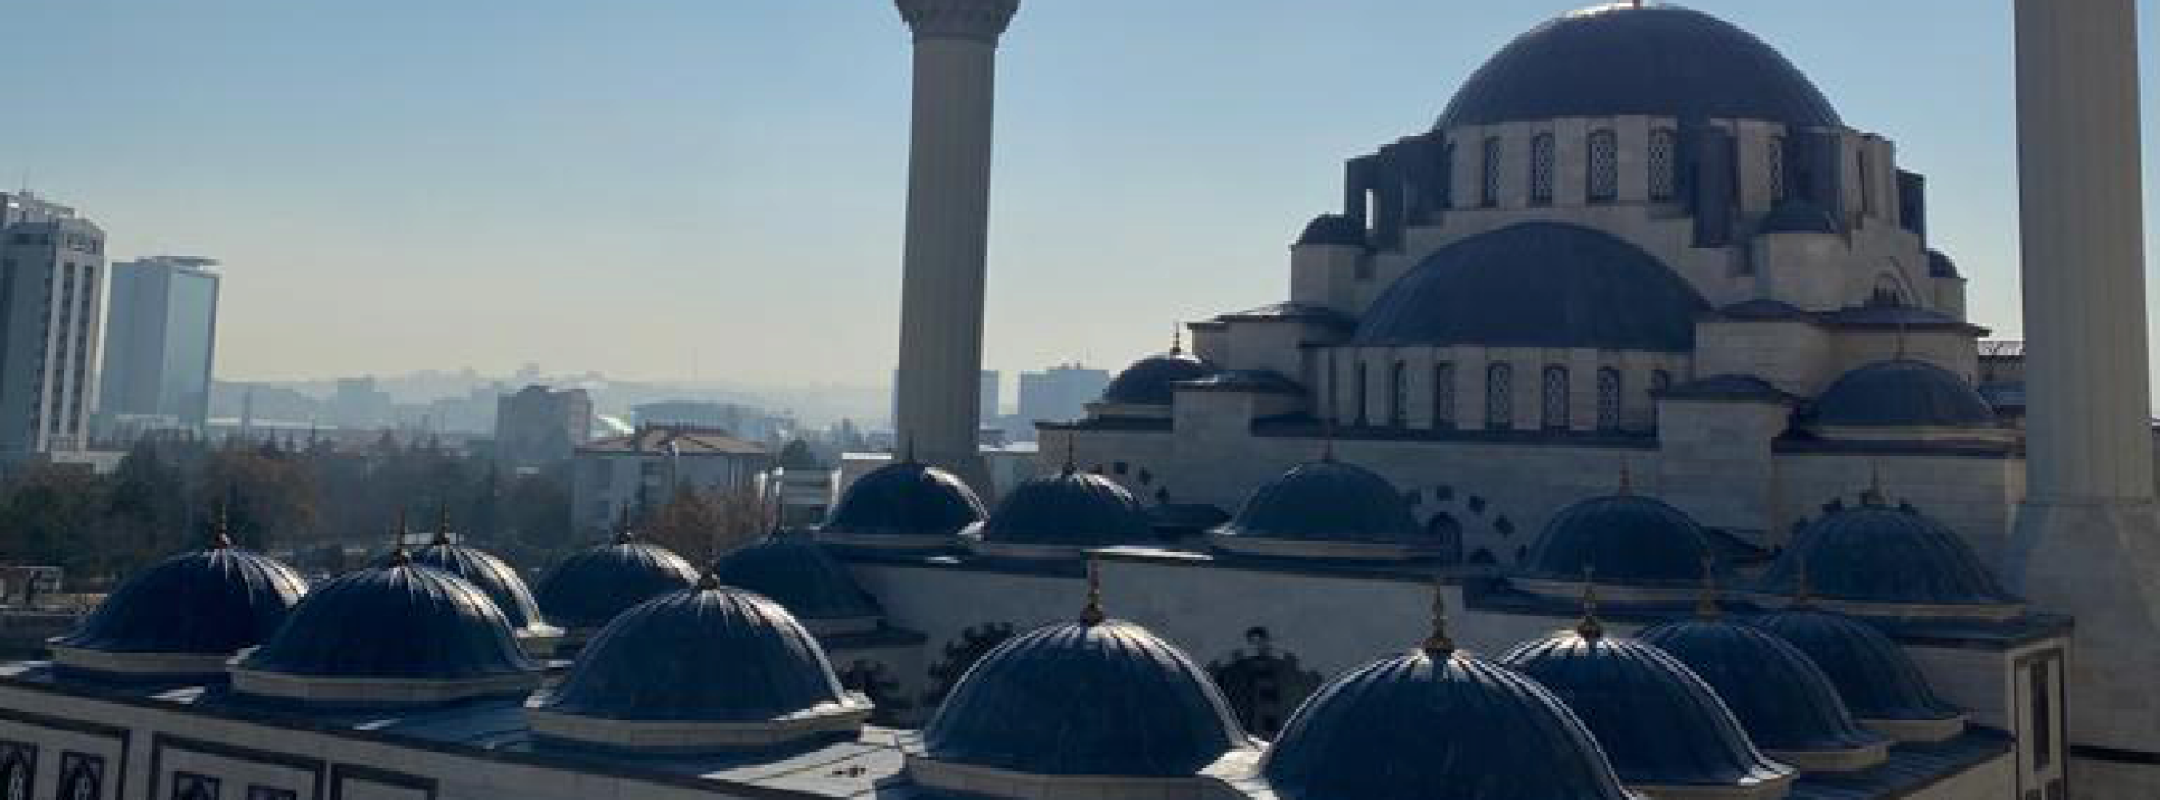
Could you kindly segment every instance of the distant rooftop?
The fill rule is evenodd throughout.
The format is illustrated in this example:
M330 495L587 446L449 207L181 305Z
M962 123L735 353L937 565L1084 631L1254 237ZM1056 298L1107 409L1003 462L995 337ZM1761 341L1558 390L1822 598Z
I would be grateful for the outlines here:
M737 438L727 431L721 429L686 425L649 425L640 427L630 434L595 440L579 447L579 452L600 453L667 453L672 446L674 452L687 456L712 455L767 455L771 452L762 445Z

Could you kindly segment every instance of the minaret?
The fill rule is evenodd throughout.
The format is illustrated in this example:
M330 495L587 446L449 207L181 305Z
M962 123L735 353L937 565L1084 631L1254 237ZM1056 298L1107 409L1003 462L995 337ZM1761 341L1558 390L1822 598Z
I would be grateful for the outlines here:
M2037 610L2076 616L2067 685L2069 744L2084 753L2131 754L2129 759L2072 771L2079 796L2137 796L2144 791L2109 792L2102 777L2135 770L2143 782L2160 778L2160 708L2151 676L2160 666L2160 529L2154 511L2153 439L2150 430L2142 217L2136 0L2015 0L2023 283L2027 368L2027 497L2019 510L2007 571Z
M982 357L996 47L1020 0L896 0L901 15L914 32L914 90L899 366L895 388L896 433L925 462L953 470L980 493L989 493L987 473L978 452L980 374Z

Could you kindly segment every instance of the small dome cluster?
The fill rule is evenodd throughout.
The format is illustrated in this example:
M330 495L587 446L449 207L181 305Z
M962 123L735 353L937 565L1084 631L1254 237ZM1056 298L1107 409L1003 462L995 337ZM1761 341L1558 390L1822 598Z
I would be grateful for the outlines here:
M574 640L586 637L627 609L660 594L689 587L698 580L698 570L686 560L664 547L639 541L626 529L610 543L594 547L570 556L541 579L536 602L548 618L569 629L569 638Z
M944 470L917 462L911 456L866 473L849 485L818 531L819 538L837 544L884 549L948 549L963 530L983 520L986 514L982 501L960 478Z
M1928 362L1902 358L1865 365L1843 374L1818 396L1806 411L1808 423L1819 429L1849 429L1863 431L1887 431L1897 429L1989 429L1997 426L1997 415L1975 387L1953 372Z
M1330 458L1299 465L1253 492L1233 519L1215 530L1211 542L1220 550L1248 555L1364 559L1407 559L1439 555L1439 545L1418 524L1403 494L1383 477L1367 469Z
M560 629L548 625L530 589L518 572L493 554L452 541L446 524L432 542L405 555L414 563L448 572L472 583L486 594L503 613L512 630L522 639L552 640L561 634ZM387 566L391 560L401 557L394 553L385 557L377 566Z
M967 532L974 550L984 555L1035 558L1077 558L1084 549L1144 542L1153 537L1148 515L1131 493L1121 485L1102 476L1077 470L1069 463L1058 472L1029 479L1009 491L986 521Z
M1184 352L1181 347L1174 346L1169 352L1137 361L1115 376L1100 396L1103 404L1134 406L1170 406L1173 401L1176 383L1204 379L1217 372L1215 367L1202 359Z
M283 622L308 589L300 574L276 559L233 546L221 532L206 549L173 556L140 572L121 585L71 633L50 642L58 666L64 671L110 679L177 680L221 675L231 655L265 641Z
M884 614L875 597L863 589L844 566L815 541L800 535L777 533L771 537L723 556L713 566L712 573L721 584L758 593L779 603L815 633L825 634L861 632L877 628Z
M2022 602L2003 588L1966 541L1941 522L1907 505L1890 506L1879 489L1870 489L1856 506L1833 506L1825 516L1801 528L1792 545L1774 562L1761 581L1762 590L1778 593L1797 593L1804 575L1811 595L1857 612L1913 617L1954 615L2008 617L2021 613Z
M1617 494L1583 500L1560 511L1544 527L1519 570L1524 577L1573 583L1593 576L1598 582L1636 586L1695 585L1705 558L1711 553L1708 535L1690 516L1662 500L1634 493L1625 484Z

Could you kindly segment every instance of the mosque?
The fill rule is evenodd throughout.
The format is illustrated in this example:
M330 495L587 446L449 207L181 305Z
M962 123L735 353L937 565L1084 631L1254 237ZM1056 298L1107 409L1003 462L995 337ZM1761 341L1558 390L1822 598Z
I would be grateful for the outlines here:
M1976 391L1980 327L1965 319L1963 277L1928 240L1926 184L1882 137L1850 127L1803 73L1762 40L1708 14L1666 4L1620 3L1569 13L1524 32L1467 79L1433 128L1348 162L1342 200L1295 236L1285 300L1188 324L1190 339L1121 373L1082 421L1042 425L1044 472L991 498L972 448L995 51L1019 0L897 0L916 37L916 107L898 410L906 453L851 481L826 520L697 566L626 531L527 581L441 524L432 541L318 585L220 537L132 577L42 660L0 666L0 799L457 800L484 798L884 798L888 800L1602 800L2160 797L2160 713L2149 677L2160 656L2137 175L2135 19L2132 0L2017 0L2029 375L2021 416Z

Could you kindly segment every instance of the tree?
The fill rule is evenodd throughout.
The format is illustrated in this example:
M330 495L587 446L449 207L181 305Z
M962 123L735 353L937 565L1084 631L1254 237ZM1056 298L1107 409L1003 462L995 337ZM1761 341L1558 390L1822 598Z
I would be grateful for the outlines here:
M197 507L205 513L221 513L226 516L234 541L256 549L274 546L302 547L316 540L317 500L306 470L286 458L266 456L261 450L233 443L216 451L204 466Z
M770 530L772 522L771 508L755 489L747 487L731 490L703 490L687 485L678 488L669 501L650 514L642 529L646 537L694 560L709 562L720 555L752 542Z

